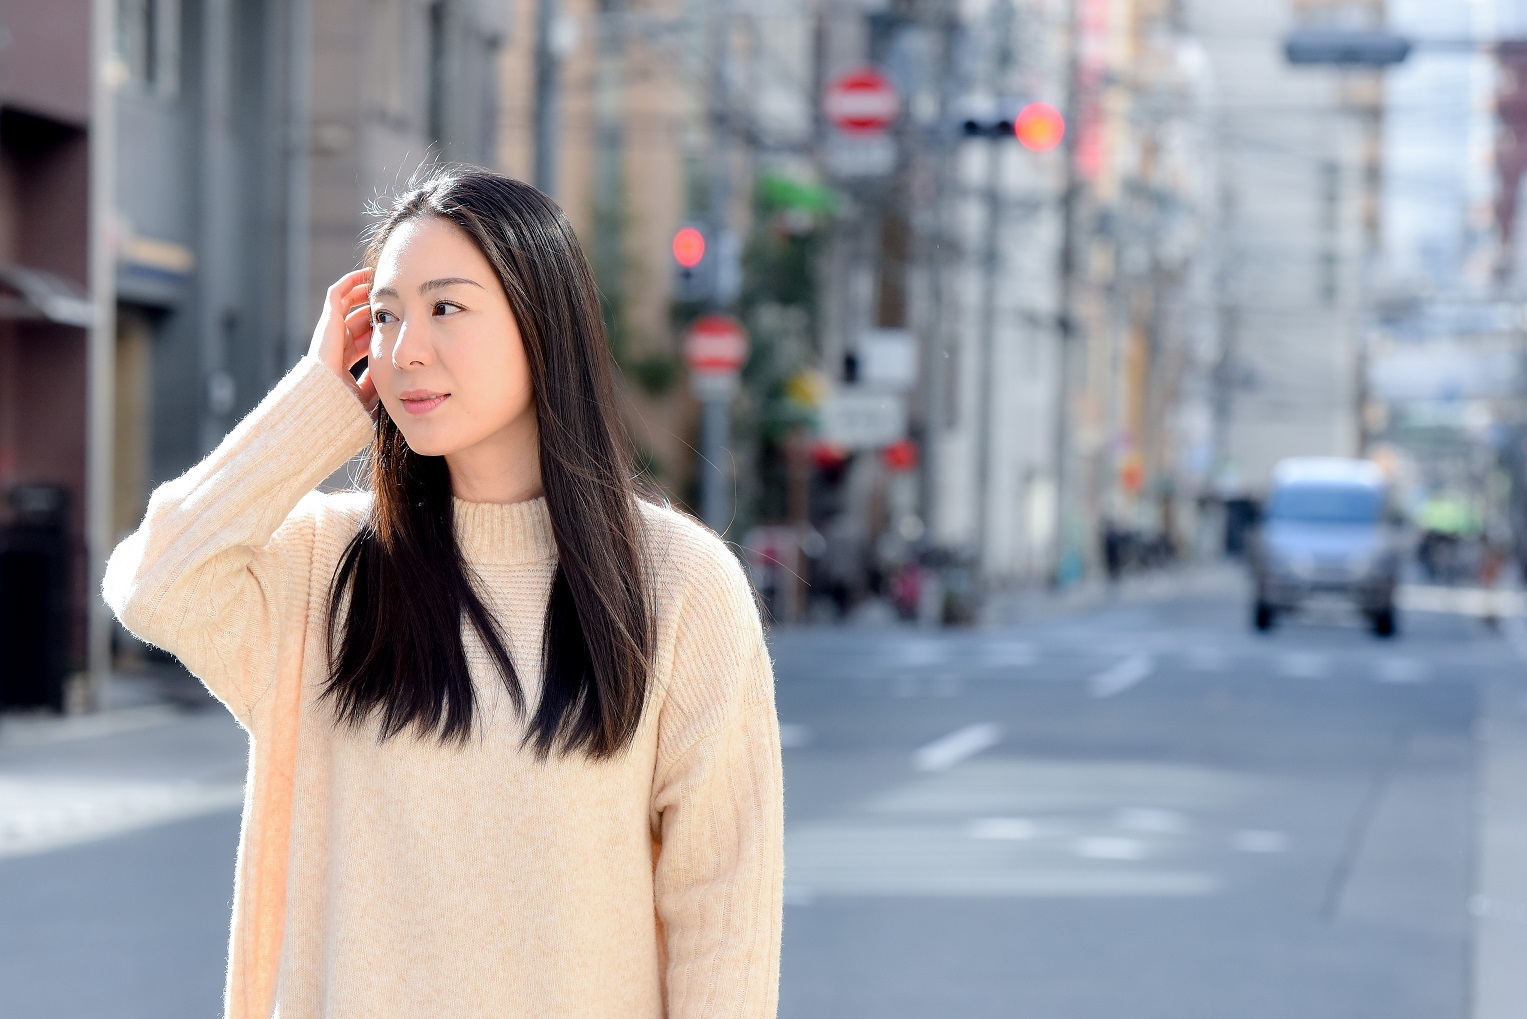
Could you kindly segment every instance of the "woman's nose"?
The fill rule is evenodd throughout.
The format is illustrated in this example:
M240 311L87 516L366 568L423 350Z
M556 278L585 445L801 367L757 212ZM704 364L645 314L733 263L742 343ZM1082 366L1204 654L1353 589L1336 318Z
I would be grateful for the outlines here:
M427 340L415 330L411 330L406 323L400 324L393 350L392 360L395 367L406 368L417 366L426 366L430 363L432 355Z

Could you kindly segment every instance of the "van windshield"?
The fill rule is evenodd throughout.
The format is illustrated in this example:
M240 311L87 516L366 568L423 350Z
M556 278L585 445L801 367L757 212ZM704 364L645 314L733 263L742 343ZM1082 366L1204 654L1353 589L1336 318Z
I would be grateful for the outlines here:
M1268 505L1267 518L1274 521L1300 523L1349 524L1371 524L1379 522L1383 509L1384 497L1380 489L1365 486L1330 484L1293 484L1275 488Z

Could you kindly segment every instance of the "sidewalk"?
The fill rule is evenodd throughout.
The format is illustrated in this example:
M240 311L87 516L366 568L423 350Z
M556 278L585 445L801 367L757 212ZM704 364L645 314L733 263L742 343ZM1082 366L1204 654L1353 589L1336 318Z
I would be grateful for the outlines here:
M141 671L112 673L103 692L100 711L59 716L45 710L0 712L0 749L25 745L36 745L95 737L171 723L198 709L217 707L200 683L176 665L162 665Z
M1090 577L1059 591L1048 587L1015 588L995 593L989 598L981 613L981 624L1005 626L1080 612L1115 604L1143 604L1183 597L1228 597L1244 595L1247 590L1246 568L1241 562L1222 560L1210 563L1196 563L1128 575L1116 582Z
M1475 806L1478 819L1475 894L1468 905L1474 921L1474 964L1471 1019L1521 1019L1527 1012L1527 865L1527 674L1498 679L1483 690L1478 732L1480 744ZM1527 624L1510 617L1502 626L1527 670Z
M15 858L36 855L174 821L236 809L242 801L248 739L231 716L188 675L167 671L114 675L104 691L102 711L61 717L45 712L0 713L0 864Z

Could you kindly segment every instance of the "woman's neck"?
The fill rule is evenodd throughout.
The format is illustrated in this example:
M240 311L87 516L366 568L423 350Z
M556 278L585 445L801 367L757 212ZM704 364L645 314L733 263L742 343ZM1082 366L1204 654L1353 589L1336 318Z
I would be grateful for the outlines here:
M514 422L499 432L468 448L446 456L454 496L470 502L487 503L515 503L534 499L543 494L540 469L538 436L533 416L527 415L528 421Z

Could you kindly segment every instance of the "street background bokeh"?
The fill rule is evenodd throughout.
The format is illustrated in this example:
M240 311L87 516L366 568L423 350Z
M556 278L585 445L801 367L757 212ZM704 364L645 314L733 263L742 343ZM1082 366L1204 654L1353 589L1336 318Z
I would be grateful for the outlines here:
M219 1002L245 750L242 734L171 657L128 636L96 596L105 555L140 519L151 491L198 461L305 351L325 286L357 263L369 205L438 160L475 162L537 184L568 211L599 281L623 401L646 479L733 542L769 614L787 771L787 905L782 1015L1503 1017L1527 1010L1527 846L1527 596L1527 250L1518 218L1527 158L1527 0L9 0L0 12L0 1015L202 1017ZM1389 499L1382 552L1301 552L1279 566L1263 522L1276 466L1291 457L1361 458L1376 465ZM1390 592L1390 617L1334 600L1297 614L1269 604L1266 577L1333 595L1362 580Z

